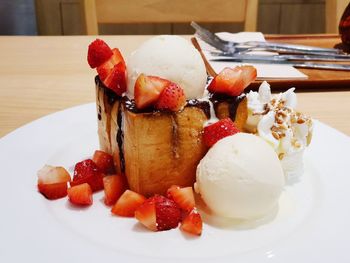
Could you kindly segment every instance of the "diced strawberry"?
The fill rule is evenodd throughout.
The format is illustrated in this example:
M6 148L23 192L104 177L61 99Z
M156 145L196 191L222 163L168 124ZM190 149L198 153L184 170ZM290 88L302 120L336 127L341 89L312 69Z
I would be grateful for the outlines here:
M72 187L68 189L68 197L70 202L76 205L91 205L93 202L92 194L92 190L89 184L85 183L78 185Z
M137 193L130 190L126 190L117 201L113 207L111 211L113 214L125 217L132 217L135 215L135 211L146 201L145 197Z
M135 82L134 93L136 107L139 109L143 109L153 105L158 99L163 90L170 84L170 81L154 76L147 76L143 74L140 74Z
M115 204L116 202L126 189L126 185L124 177L120 175L108 175L110 176L105 176L103 179L105 197L104 200L105 204L109 206Z
M101 80L104 81L112 71L115 65L116 65L120 63L126 70L126 65L124 60L119 50L120 49L114 48L112 51L112 55L109 59L99 66L97 68L97 72Z
M215 123L208 126L204 127L203 137L204 143L208 146L206 147L210 147L213 145L218 141L223 138L228 136L233 135L239 132L235 125L230 118L224 118L226 119L222 119Z
M167 197L170 199L174 200L177 205L183 210L188 212L192 210L195 206L195 200L193 191L192 187L188 187L180 188L179 186L173 185L168 189L167 193Z
M252 66L239 66L234 68L230 68L226 67L216 76L208 86L208 90L213 93L220 93L225 94L231 96L239 96L249 84L255 80L257 76L257 70Z
M197 235L201 235L202 231L202 224L203 226L202 220L200 215L196 209L193 209L184 219L181 224L180 229L188 233L194 234Z
M104 85L115 92L117 95L121 96L126 90L126 77L125 68L121 61L120 63L116 64L108 76L103 81Z
M176 83L171 83L162 91L160 95L158 100L155 105L155 108L161 110L178 111L182 109L185 106L186 102L186 98L183 89L175 84Z
M90 159L86 159L86 160L79 162L75 165L73 180L70 184L71 186L80 185L78 184L88 183L90 186L93 192L98 191L103 189L103 178L104 174L100 172L98 168L94 162Z
M91 68L95 68L99 66L108 60L113 55L112 51L108 45L102 40L101 39L97 39L91 43L88 48L88 52L87 59L89 64Z
M46 198L51 200L61 198L67 196L67 184L71 179L71 178L67 170L62 167L57 167L46 165L38 171L38 183L37 185L39 192L43 194Z
M101 172L105 174L111 174L115 173L115 170L114 163L112 155L100 150L96 150L94 153L93 157L92 159L100 171Z
M181 209L177 206L175 202L163 196L159 195L155 195L144 202L135 212L135 216L137 220L152 231L159 231L168 230L174 228L176 228L181 220Z

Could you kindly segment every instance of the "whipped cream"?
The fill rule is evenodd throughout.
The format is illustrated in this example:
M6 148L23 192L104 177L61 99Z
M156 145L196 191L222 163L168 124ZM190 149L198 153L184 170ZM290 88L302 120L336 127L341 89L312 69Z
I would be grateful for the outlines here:
M256 134L270 144L274 149L281 161L282 167L287 180L295 179L303 173L303 152L310 142L312 131L312 119L295 110L297 103L297 98L294 92L295 88L291 88L285 92L274 95L271 94L270 86L267 82L263 82L259 88L258 92L251 91L247 94L248 106L248 118L244 128L248 131Z

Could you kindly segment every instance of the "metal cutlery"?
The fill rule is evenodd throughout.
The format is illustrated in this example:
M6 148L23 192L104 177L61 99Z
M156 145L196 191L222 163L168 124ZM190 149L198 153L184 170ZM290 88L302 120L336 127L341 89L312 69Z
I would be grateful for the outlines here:
M269 42L254 41L250 41L242 43L224 40L208 30L200 26L196 23L192 21L191 26L196 30L195 34L201 39L205 42L214 47L224 52L231 53L236 53L241 52L245 49L253 49L257 48L270 50L284 52L296 52L304 54L319 54L321 53L325 55L332 54L342 54L344 53L340 50L332 48L324 48L300 45Z

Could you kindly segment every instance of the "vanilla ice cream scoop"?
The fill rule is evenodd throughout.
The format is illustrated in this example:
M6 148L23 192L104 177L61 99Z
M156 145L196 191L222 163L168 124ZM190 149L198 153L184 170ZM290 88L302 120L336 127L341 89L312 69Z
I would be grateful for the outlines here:
M199 192L203 200L213 213L220 216L232 218L251 219L262 217L271 211L276 207L285 182L281 164L273 148L266 142L257 136L245 133L238 133L232 136L229 136L217 142L208 152L198 165L197 169L195 189Z
M134 98L134 87L137 77L141 74L156 76L170 80L180 86L184 91L187 99L191 99L202 98L205 88L207 77L205 66L203 61L198 51L193 47L189 41L181 37L173 35L161 35L152 38L145 42L136 50L135 50L127 60L128 83L127 92L127 96L130 98Z

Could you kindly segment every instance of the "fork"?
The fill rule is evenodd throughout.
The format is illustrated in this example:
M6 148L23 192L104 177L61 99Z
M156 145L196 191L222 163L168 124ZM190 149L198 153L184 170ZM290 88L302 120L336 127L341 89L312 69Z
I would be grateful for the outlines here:
M206 29L200 26L192 20L191 25L196 31L194 32L198 37L215 48L224 52L231 53L236 53L244 51L244 49L261 48L267 49L275 51L283 50L285 52L291 51L292 52L299 52L305 54L319 54L321 53L325 55L330 54L340 54L344 53L340 50L332 48L322 48L309 46L289 44L277 43L272 42L252 41L241 43L231 41L227 41L222 39L213 33ZM245 47L242 50L242 46L247 46Z

